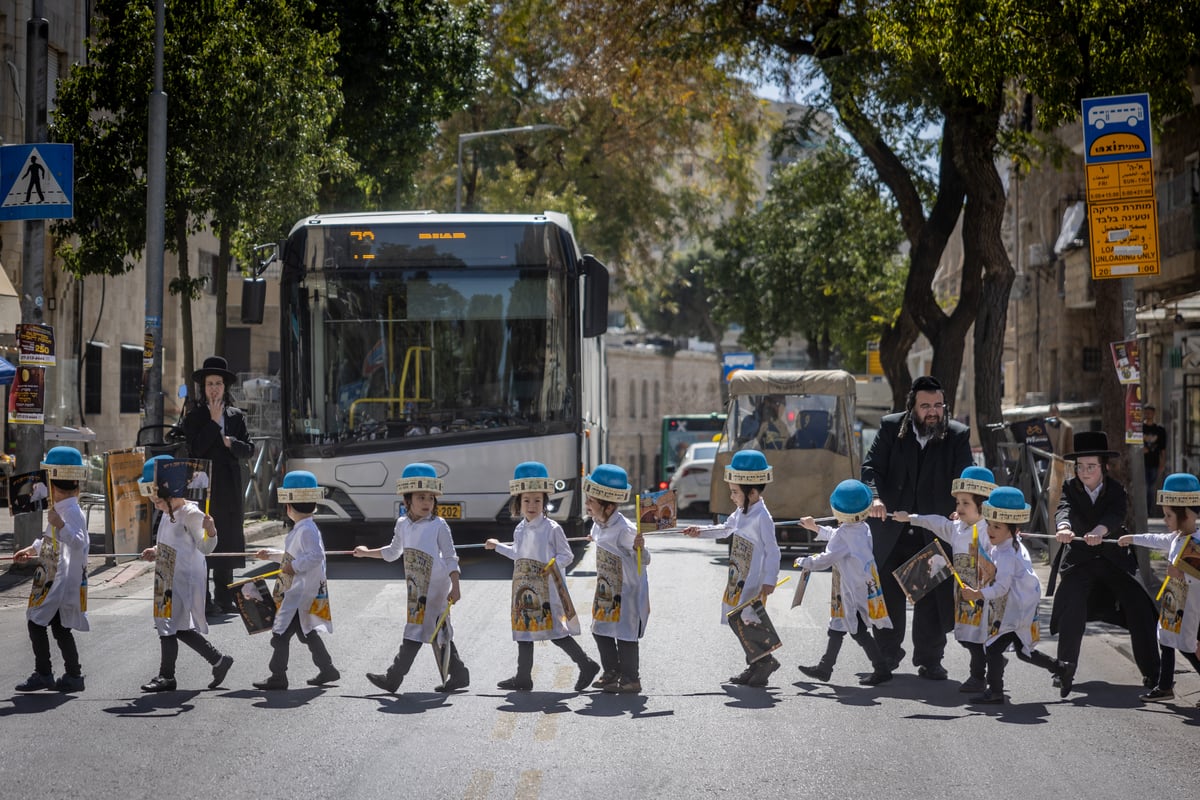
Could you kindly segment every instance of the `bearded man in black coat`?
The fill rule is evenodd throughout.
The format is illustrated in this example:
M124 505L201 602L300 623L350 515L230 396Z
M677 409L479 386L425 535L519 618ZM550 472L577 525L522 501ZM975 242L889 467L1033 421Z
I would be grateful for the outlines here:
M951 484L972 461L968 427L948 418L943 389L937 379L925 375L913 381L904 412L883 416L879 432L860 470L863 480L875 494L868 521L872 531L874 555L880 574L884 599L893 628L876 630L884 657L896 668L904 658L903 644L906 625L906 596L891 573L934 539L931 531L887 518L892 511L949 516L956 510ZM954 628L953 588L946 580L914 604L912 632L913 662L922 678L942 681L949 676L942 665L947 633Z

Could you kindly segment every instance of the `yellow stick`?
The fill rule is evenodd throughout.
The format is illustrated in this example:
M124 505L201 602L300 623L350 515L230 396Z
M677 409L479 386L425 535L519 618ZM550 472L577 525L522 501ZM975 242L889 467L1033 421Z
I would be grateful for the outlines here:
M439 632L446 620L454 601L449 599L447 605L443 612L440 616L430 639L429 643L434 643Z
M637 533L641 533L640 494L636 494L635 505L635 529ZM637 571L639 575L642 573L642 557L640 549L636 549Z
M1164 579L1159 591L1156 596L1155 600L1156 602L1160 601L1171 578L1168 574ZM1175 559L1171 563L1172 566L1177 566L1179 561L1183 554L1184 551L1182 547Z
M280 569L240 580L230 584L228 584L227 588L234 588L259 579L270 577L281 574L282 570Z
M729 617L745 608L757 600L761 597L761 591L760 594L744 602L733 608L727 613L727 617ZM790 580L790 576L786 576L775 583L775 588L779 587Z
M548 574L553 567L556 561L556 558L552 558L546 565L543 570L543 574Z

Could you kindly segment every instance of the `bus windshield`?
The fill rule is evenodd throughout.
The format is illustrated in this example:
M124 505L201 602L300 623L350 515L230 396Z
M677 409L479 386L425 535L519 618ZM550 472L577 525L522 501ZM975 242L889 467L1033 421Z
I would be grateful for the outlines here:
M285 270L283 286L285 329L297 337L283 368L289 372L287 436L292 443L327 444L388 440L389 447L429 445L430 437L452 439L524 428L541 433L570 429L575 410L569 376L574 365L565 362L572 351L571 294L553 243L531 258L521 259L521 248L504 248L493 235L474 253L472 234L463 234L464 241L408 247L404 242L382 242L382 230L366 241L337 229L309 232L304 263L324 266L311 271Z

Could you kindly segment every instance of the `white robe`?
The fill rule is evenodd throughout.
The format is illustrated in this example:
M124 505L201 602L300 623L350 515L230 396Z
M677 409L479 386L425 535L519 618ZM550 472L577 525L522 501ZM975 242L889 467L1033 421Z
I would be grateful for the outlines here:
M882 589L873 554L873 541L870 529L865 521L841 524L835 529L820 525L819 538L828 539L825 552L801 559L796 566L812 571L835 569L837 578L834 588L835 596L831 601L830 630L847 632L853 635L859 631L859 616L872 628L893 628L883 598Z
M557 522L541 515L531 523L523 519L515 528L513 544L499 543L495 551L517 563L513 575L512 634L514 641L538 641L556 639L580 633L578 615L567 620L554 576L541 573L541 568L532 569L527 579L519 571L522 566L535 567L538 563L543 568L552 559L556 559L554 567L565 592L565 570L572 562L574 557L561 526ZM545 603L549 604L549 621L539 614Z
M1197 629L1200 624L1200 581L1185 573L1183 580L1171 578L1163 594L1158 627L1158 640L1160 644L1184 652L1195 652L1197 644ZM1161 534L1134 534L1132 543L1150 548L1167 552L1168 561L1173 562L1185 544L1186 538L1175 533ZM1200 532L1191 537L1200 543Z
M643 549L641 569L639 573L637 555L632 546L637 532L635 526L619 512L614 512L604 524L595 521L590 533L597 547L597 582L592 609L592 630L594 634L624 641L637 641L644 633L650 610L647 568L650 562L650 552Z
M326 583L326 560L319 528L310 516L297 522L285 537L284 554L292 556L290 563L294 573L277 611L272 632L279 635L285 632L295 616L299 614L301 629L306 635L315 630L321 632L332 633L332 622L310 612L319 592Z
M42 536L31 544L40 559L50 559L53 563L43 563L38 569L44 575L53 574L53 580L43 588L44 595L36 598L31 592L30 603L27 609L27 619L39 625L48 626L57 612L60 616L63 627L86 632L91 628L86 614L87 558L90 545L85 516L75 496L68 496L53 505L63 521L63 528L57 531L48 524ZM35 588L39 578L35 574Z
M989 604L987 646L1008 632L1016 632L1026 653L1031 652L1036 645L1033 634L1042 593L1041 584L1033 569L1030 557L1024 545L1018 544L1016 549L1010 540L995 546L991 546L985 551L989 559L995 566L995 577L991 583L979 589Z
M763 500L759 498L745 514L739 507L726 520L724 525L701 528L699 533L702 538L721 538L732 535L727 582L722 598L721 624L728 625L727 615L734 607L757 596L765 585L774 586L777 581L781 555L772 518ZM742 610L742 617L745 622L756 625L760 621L750 607Z
M174 635L182 631L193 630L203 634L208 632L205 614L205 600L207 577L206 554L211 553L217 542L216 537L206 537L203 528L205 513L193 502L189 501L174 512L174 523L166 512L161 515L156 541L158 547L167 546L174 550L174 567L167 584L171 589L170 617L155 617L155 626L160 636Z
M951 546L954 569L966 584L977 587L982 582L978 579L980 556L991 545L987 533L987 522L981 518L977 523L969 524L937 515L910 515L910 524L928 529ZM957 581L955 581L954 591L955 597L955 639L960 642L983 644L987 639L988 614L986 610L963 598Z
M449 525L441 517L431 517L413 522L407 515L397 519L391 543L380 550L382 558L390 562L404 556L407 591L407 606L403 638L412 641L429 642L440 618L447 606L451 586L450 573L461 571ZM451 621L447 618L443 628L452 640Z

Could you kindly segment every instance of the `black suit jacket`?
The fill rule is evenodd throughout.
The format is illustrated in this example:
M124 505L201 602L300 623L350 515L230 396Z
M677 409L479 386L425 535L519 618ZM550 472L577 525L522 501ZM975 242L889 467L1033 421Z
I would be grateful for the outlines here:
M880 430L861 468L862 480L884 504L889 512L902 511L918 514L935 514L948 517L955 509L955 500L951 493L952 483L972 462L969 427L951 420L944 437L927 442L921 469L918 474L918 460L921 448L905 412L882 417ZM876 564L884 565L906 524L895 521L870 519ZM921 528L926 538L931 540L932 534Z
M1065 577L1072 567L1097 559L1104 558L1131 575L1136 572L1136 557L1131 548L1118 547L1115 542L1123 534L1128 501L1125 487L1107 474L1094 504L1079 478L1071 478L1065 482L1056 515L1056 529L1060 524L1068 523L1077 536L1083 536L1101 523L1107 527L1104 542L1096 547L1080 541L1074 541L1059 549L1052 573L1061 571ZM1051 587L1055 578L1052 574Z
M214 519L218 535L217 552L242 552L245 548L243 525L243 508L242 495L245 487L242 477L240 460L253 455L254 447L249 439L243 412L231 406L225 408L224 435L231 438L231 447L225 446L220 425L213 421L206 406L196 406L186 416L183 423L190 458L211 459L210 504L209 513ZM244 566L244 561L224 557L220 562L223 567Z

